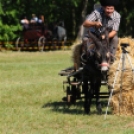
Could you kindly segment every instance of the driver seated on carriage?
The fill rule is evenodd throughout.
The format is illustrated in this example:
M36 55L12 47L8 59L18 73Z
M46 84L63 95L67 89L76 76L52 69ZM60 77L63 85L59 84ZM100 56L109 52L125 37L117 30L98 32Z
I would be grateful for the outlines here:
M89 14L83 23L84 28L85 30L82 41L82 44L79 44L74 47L73 52L72 58L73 60L74 66L74 70L80 69L78 68L82 66L81 63L81 55L86 52L85 49L89 50L87 51L88 55L91 56L93 55L93 51L95 48L94 49L94 44L93 40L89 37L89 30L96 36L98 37L98 35L97 31L101 29L101 27L107 26L109 31L108 37L109 41L109 50L111 58L111 61L109 62L113 63L115 58L115 55L119 41L118 36L118 32L120 23L120 19L121 17L119 13L115 10L115 7L118 5L119 1L117 0L100 0L100 6L94 9L95 10L90 13L92 14ZM101 38L105 38L103 35Z
M114 60L114 57L116 52L119 41L118 36L118 32L120 23L120 19L121 17L119 13L115 10L115 7L118 5L119 1L120 0L100 0L100 2L101 6L96 9L90 14L87 17L83 23L83 26L87 29L88 29L86 34L85 37L87 37L87 48L90 48L90 44L93 44L91 39L88 34L88 30L97 36L97 32L96 31L100 28L104 26L107 26L109 29L108 40L109 38L109 46L111 58L111 62L115 61ZM85 44L84 42L83 45ZM103 36L102 38L104 38Z

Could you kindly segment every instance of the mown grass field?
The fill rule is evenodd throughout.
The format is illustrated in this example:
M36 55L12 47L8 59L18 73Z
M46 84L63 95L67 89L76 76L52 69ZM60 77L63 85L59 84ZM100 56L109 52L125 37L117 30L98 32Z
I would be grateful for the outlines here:
M102 100L103 104L103 115L97 115L94 106L92 106L91 113L90 115L85 115L82 104L83 100L79 101L74 105L68 108L66 103L62 102L62 97L65 96L65 92L63 91L62 82L66 77L59 76L58 73L61 69L63 69L72 65L71 58L71 51L51 51L49 52L1 52L0 55L0 118L0 134L134 134L134 116L121 116L113 115L109 113L106 119L104 119L105 109L106 111L107 100Z

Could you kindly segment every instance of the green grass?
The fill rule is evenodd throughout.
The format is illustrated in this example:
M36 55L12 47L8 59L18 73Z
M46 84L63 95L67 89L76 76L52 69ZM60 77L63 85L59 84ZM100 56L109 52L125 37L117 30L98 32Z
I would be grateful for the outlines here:
M77 102L76 104L69 107L62 101L62 97L65 96L65 92L63 91L62 82L67 78L58 75L58 72L63 69L72 65L71 58L71 51L52 51L48 52L1 52L0 55L0 118L0 134L134 134L134 116L116 116L109 113L106 120L104 120L104 116L107 103L107 100L102 100L103 104L103 115L97 115L93 104L90 115L85 115L82 104L83 100Z

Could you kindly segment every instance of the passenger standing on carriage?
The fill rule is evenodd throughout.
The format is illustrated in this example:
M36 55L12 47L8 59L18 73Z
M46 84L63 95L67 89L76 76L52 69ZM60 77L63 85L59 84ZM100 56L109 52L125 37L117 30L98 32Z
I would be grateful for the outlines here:
M109 29L112 29L109 32L109 36L108 34L109 39L110 53L114 56L116 52L119 41L118 36L118 32L120 23L120 19L121 17L119 13L115 10L115 7L119 4L119 0L100 0L101 5L102 6L97 9L95 9L92 13L88 15L86 19L83 23L83 25L85 28L89 28L89 30L93 33L95 33L96 29L102 27L100 26L105 26L107 25ZM87 33L85 36L86 37L90 38ZM112 61L114 60L113 58ZM89 44L90 46L90 43Z
M31 17L30 23L35 24L38 22L38 16L37 18L36 14L32 14L32 19Z
M39 26L40 25L44 24L45 21L44 16L45 15L40 15L38 21Z
M20 20L22 21L20 21L23 27L23 31L27 30L29 27L29 21L25 15L23 19Z

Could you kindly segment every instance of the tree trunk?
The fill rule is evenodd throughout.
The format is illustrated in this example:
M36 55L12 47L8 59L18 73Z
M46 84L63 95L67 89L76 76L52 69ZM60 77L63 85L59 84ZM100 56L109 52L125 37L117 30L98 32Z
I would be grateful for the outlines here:
M76 24L76 20L75 9L72 9L72 21L73 25L72 30L72 35L75 36L75 32Z
M75 42L81 42L82 37L84 32L84 27L82 26L82 22L83 22L86 16L87 10L88 0L83 0L83 6L81 14L81 19L80 17L81 20L79 25L79 29Z

